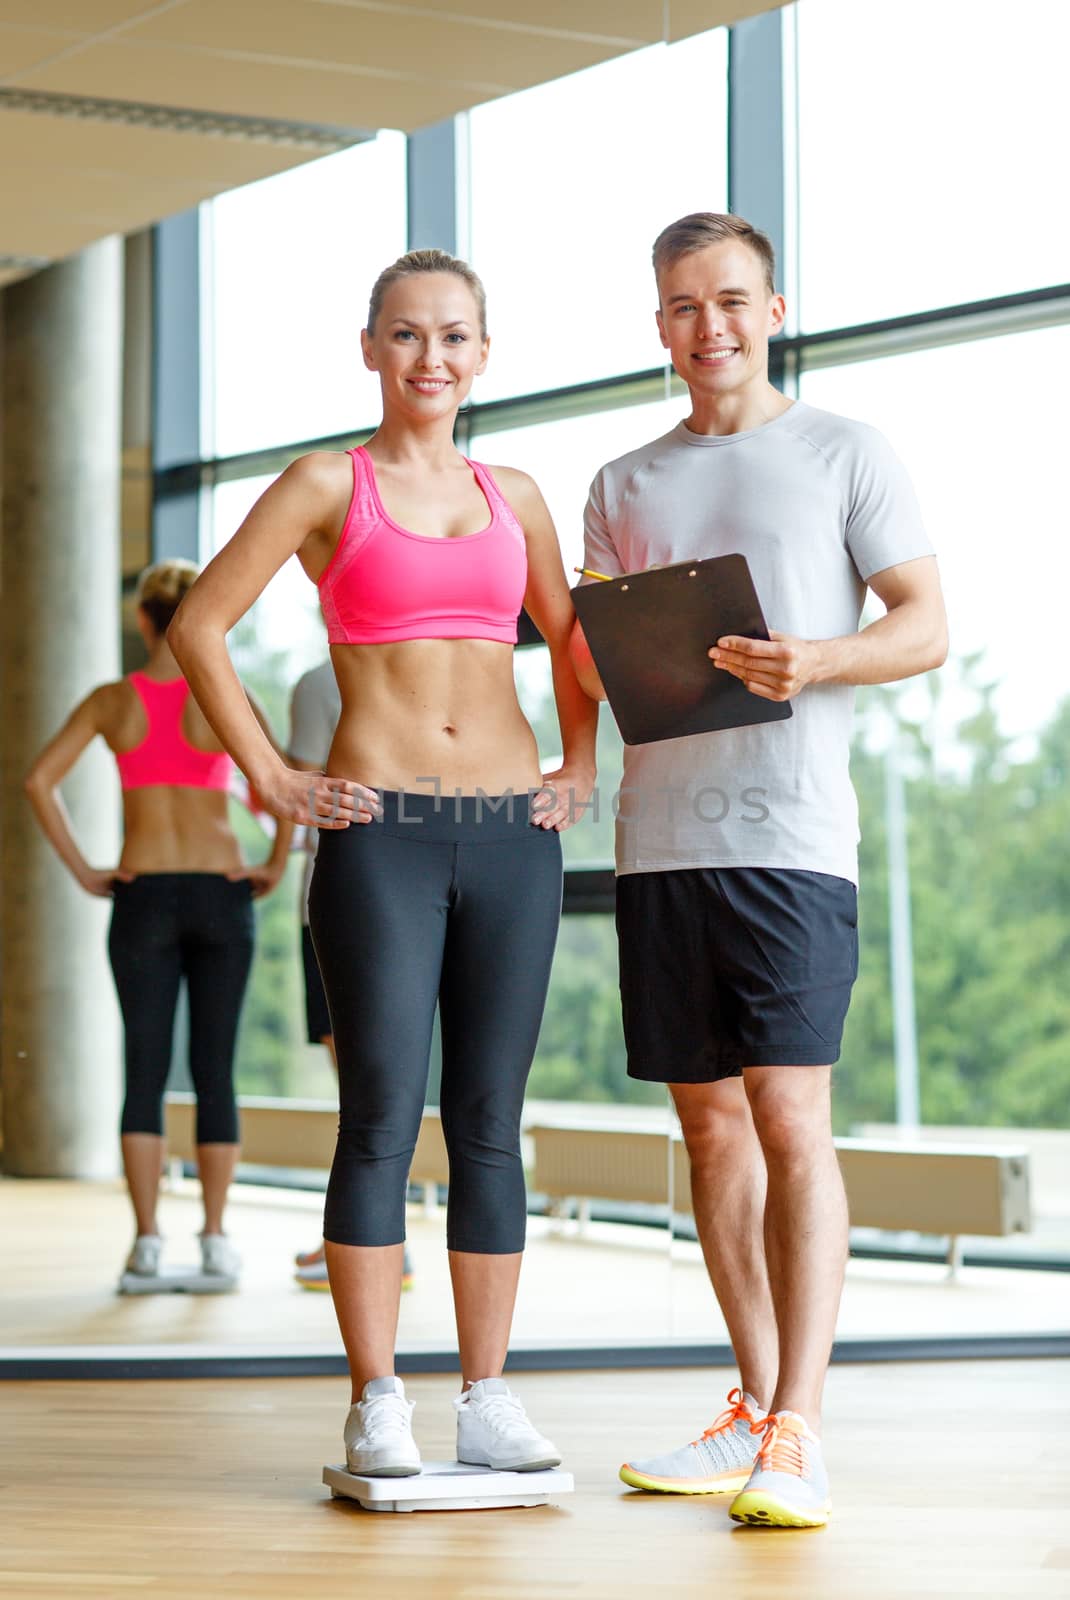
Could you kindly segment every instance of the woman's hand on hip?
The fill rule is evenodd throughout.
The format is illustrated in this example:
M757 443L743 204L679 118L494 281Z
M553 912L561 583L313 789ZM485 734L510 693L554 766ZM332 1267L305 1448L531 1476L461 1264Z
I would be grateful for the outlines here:
M285 862L280 864L270 859L262 863L251 864L226 874L228 882L248 882L252 899L257 900L273 892L281 880L285 870Z
M380 797L376 791L351 780L316 772L280 768L269 782L257 785L258 791L271 813L305 825L325 829L347 828L351 823L369 823L381 814Z
M128 883L133 881L136 874L118 868L112 869L101 869L87 868L85 872L78 875L78 881L81 887L93 896L108 898L112 897L116 883Z
M547 830L565 831L584 817L596 782L595 769L566 765L543 776L542 786L534 793L531 806L531 824Z

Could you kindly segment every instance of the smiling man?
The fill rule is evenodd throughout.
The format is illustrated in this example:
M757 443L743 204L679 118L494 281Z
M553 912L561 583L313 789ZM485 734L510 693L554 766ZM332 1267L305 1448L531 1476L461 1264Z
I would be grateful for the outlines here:
M736 552L748 558L772 640L710 639L710 671L732 672L758 698L793 701L791 719L627 748L617 833L617 917L623 1014L630 1076L669 1084L689 1150L695 1222L740 1368L740 1386L697 1440L620 1469L626 1484L667 1493L734 1493L731 1515L754 1525L813 1526L826 1522L831 1505L820 1443L820 1409L847 1256L847 1211L831 1133L830 1082L857 967L857 807L847 768L854 686L899 680L943 663L947 629L935 561L907 475L884 439L872 428L792 400L768 382L768 345L785 321L769 239L736 216L701 213L666 227L653 246L661 339L690 393L691 415L666 435L604 467L594 479L586 514L585 566L607 575ZM578 624L572 652L584 688L605 695ZM867 584L885 605L886 615L858 631Z

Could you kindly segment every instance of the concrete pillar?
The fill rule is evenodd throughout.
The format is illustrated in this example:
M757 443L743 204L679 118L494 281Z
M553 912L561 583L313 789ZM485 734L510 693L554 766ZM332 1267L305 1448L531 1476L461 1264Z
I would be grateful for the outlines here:
M3 1103L3 1171L12 1176L103 1177L117 1172L121 1049L118 1011L104 949L110 902L89 897L77 886L37 828L21 785L33 756L92 687L119 675L119 519L123 253L121 240L111 237L3 292L3 533L0 548L0 696L4 705L0 745L0 1094ZM119 794L113 763L97 739L62 786L82 852L93 865L113 865L119 847Z

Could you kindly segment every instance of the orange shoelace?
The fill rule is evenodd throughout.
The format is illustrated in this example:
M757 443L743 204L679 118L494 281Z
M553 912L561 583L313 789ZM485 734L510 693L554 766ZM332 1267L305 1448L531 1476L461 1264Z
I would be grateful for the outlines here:
M766 1418L750 1427L753 1434L762 1434L762 1442L758 1451L758 1463L760 1470L785 1473L801 1477L806 1477L806 1464L802 1446L803 1434L795 1419L787 1416L771 1414Z
M740 1389L735 1387L728 1394L729 1405L702 1434L698 1440L692 1442L698 1444L705 1440L713 1438L733 1427L737 1421L743 1420L751 1424L753 1420L753 1414Z

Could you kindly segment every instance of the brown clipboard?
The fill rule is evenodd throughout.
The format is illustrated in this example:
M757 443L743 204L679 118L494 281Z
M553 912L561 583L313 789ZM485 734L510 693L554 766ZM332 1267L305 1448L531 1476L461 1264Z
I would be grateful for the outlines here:
M776 721L792 717L791 704L767 700L751 693L737 678L712 664L707 651L726 634L768 640L769 634L747 562L740 553L655 568L576 587L572 599L625 744L633 745Z

